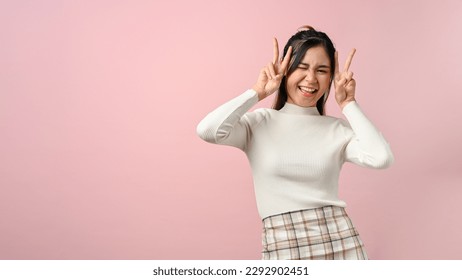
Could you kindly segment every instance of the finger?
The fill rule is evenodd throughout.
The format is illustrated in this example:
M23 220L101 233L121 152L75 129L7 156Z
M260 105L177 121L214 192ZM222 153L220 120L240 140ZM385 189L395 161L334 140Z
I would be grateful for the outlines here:
M357 49L353 48L348 57L345 64L344 69L343 71L346 72L348 71L352 61L354 55L356 51L356 50Z
M348 74L348 80L352 80L354 73L351 71L349 71Z
M336 87L343 87L345 86L347 82L347 78L345 76L341 76L337 81L335 84Z
M352 81L353 73L354 72L349 71L345 73L344 76L346 81L345 82L345 87L347 83L348 84L351 79Z
M339 80L337 82L337 86L339 86L346 87L350 81L351 81L353 76L353 72L349 72L351 71L347 72L342 72L339 77Z
M270 71L269 71L268 67L265 67L264 70L267 80L271 80L272 78Z
M349 71L347 72L345 72L342 74L345 79L347 83L351 80L352 77L353 79L353 72Z
M275 79L276 75L275 68L274 70L274 65L271 63L269 63L267 67L267 69L268 69L271 76L271 79Z
M349 82L344 86L350 88L355 87L356 83L354 79L353 79L349 80Z
M273 64L276 64L278 62L279 56L279 51L278 42L276 38L274 36L273 41Z
M346 84L344 88L348 96L349 95L354 97L355 93L355 91L356 83L354 79L351 80Z
M339 66L338 57L338 53L339 52L335 51L335 72L334 76L337 77L338 77L339 73Z
M266 70L266 67L263 67L260 72L261 77L268 79L269 79L269 77Z
M281 64L280 71L279 69L279 74L284 74L286 71L288 67L290 60L292 52L292 46L289 46L289 47L285 56Z

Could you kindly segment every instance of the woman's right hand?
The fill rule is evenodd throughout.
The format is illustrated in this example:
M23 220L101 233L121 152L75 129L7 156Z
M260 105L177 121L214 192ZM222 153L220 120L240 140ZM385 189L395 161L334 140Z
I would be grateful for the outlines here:
M289 46L288 50L282 62L279 61L279 51L278 42L275 37L273 41L274 46L273 50L274 52L273 61L268 64L268 65L261 69L258 79L256 83L252 88L258 93L259 100L263 99L277 91L279 87L283 77L286 73L290 59L293 47Z

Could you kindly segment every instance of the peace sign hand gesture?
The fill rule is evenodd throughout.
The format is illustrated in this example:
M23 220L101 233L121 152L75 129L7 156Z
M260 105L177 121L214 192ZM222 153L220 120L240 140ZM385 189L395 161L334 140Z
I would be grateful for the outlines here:
M354 55L357 49L353 49L350 53L346 61L344 68L342 72L339 71L338 52L335 53L336 67L334 79L335 95L336 100L342 109L350 102L355 100L355 91L356 83L353 78L353 72L349 71L350 66Z
M278 42L276 38L274 38L273 43L274 47L273 48L273 61L263 68L261 70L256 83L252 88L258 93L259 100L261 100L277 91L279 87L283 77L286 73L290 59L292 49L291 45L288 49L287 53L281 63L279 60L279 51Z

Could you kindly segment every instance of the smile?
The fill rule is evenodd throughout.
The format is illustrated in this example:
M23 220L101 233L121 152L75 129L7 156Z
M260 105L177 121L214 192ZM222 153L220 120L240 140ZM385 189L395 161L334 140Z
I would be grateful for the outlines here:
M311 97L318 91L318 89L310 87L298 86L300 87L298 87L301 92L304 96Z

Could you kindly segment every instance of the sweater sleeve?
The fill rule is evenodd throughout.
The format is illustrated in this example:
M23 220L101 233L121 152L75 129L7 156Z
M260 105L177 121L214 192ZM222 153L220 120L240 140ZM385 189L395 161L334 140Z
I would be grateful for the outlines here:
M199 137L208 142L218 144L233 146L244 150L250 138L250 123L245 113L258 102L258 97L256 92L250 89L233 99L227 102L208 114L197 126L197 133Z
M375 168L385 168L391 165L395 159L388 143L379 131L365 115L359 106L356 102L351 102L344 107L343 112L350 124L353 131L353 136L347 145L345 151L345 157L346 161L352 162L361 166Z

